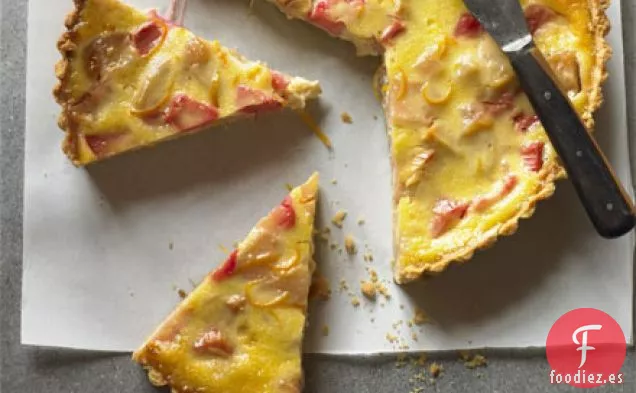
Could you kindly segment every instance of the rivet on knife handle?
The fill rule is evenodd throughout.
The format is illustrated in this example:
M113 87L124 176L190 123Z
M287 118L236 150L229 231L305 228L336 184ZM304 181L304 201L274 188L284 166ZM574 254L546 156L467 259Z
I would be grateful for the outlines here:
M600 235L607 238L618 237L630 231L635 226L634 207L595 141L587 131L576 111L556 83L547 63L538 49L531 44L522 50L508 54L517 73L521 84L543 125L552 144L560 157L577 192L592 222Z

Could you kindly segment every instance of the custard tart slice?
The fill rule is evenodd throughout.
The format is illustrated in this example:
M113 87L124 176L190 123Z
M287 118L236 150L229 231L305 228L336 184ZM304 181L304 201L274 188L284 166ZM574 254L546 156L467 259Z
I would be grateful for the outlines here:
M280 109L284 107L303 108L307 99L314 98L321 92L318 84L298 77L293 77L271 69L261 62L251 61L216 41L207 41L153 11L144 13L116 0L75 0L75 9L66 19L66 31L59 40L58 47L64 57L55 68L59 83L53 92L62 109L59 124L66 134L63 145L64 152L75 165L81 166L121 153L192 133L237 118Z
M306 183L292 190L282 203L257 223L248 235L220 266L203 279L202 283L186 298L134 354L133 358L147 369L151 383L158 386L168 385L173 392L230 393L258 392L263 393L298 393L302 390L301 347L306 320L309 287L314 269L312 235L319 175L314 174Z

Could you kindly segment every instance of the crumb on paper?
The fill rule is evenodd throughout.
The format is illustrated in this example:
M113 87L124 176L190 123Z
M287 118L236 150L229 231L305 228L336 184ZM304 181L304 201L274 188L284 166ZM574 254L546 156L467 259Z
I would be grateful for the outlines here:
M419 366L424 366L428 360L427 356L426 354L422 354L417 358L416 363Z
M287 184L286 182L285 187L288 192L291 192L293 190L294 186L292 184L288 183Z
M352 124L353 122L353 120L351 116L348 112L342 112L341 115L341 121L347 124Z
M412 340L417 342L418 340L418 335L414 332L411 333L411 338Z
M351 304L355 307L356 307L360 306L361 303L359 298L356 296L354 296L351 300Z
M333 225L334 225L339 228L342 228L343 224L343 222L347 216L347 212L342 210L340 210L333 216L331 221Z
M361 284L361 291L364 296L368 299L371 300L375 300L376 298L376 288L374 284L370 282L364 280Z
M347 235L346 235L344 240L345 248L348 254L351 255L355 255L357 252L357 247L354 238L349 234Z
M437 378L443 371L443 366L435 362L429 366L429 372L432 377Z
M337 248L337 244L335 243L331 243L330 245L330 249L332 250L336 250Z
M385 337L388 342L393 344L394 343L398 342L398 337L390 333L387 333Z
M187 295L186 291L182 289L178 289L177 292L178 296L182 299L184 299L188 296Z
M405 307L403 304L400 304L399 307L402 311Z
M316 299L326 301L330 299L331 293L330 284L326 277L320 273L317 272L313 277L309 292L309 297L312 299Z
M415 308L415 314L412 321L416 325L422 325L431 321L430 320L429 318L423 310L419 308Z
M341 279L339 283L339 287L340 291L345 291L349 289L348 285L345 279Z
M378 119L378 116L377 115L373 115L373 119L376 120Z
M174 248L174 244L173 242L169 242L168 246L169 250L173 250Z
M327 336L329 335L329 326L327 325L323 325L322 330L322 335L326 337Z
M336 181L338 180L336 179L335 178L331 180L331 184L334 185L335 185L339 182Z
M228 247L226 247L222 244L218 244L219 249L224 253L229 255L232 252L226 248Z
M369 262L373 262L374 258L372 254L371 253L367 251L364 255L363 257L364 261Z
M384 296L387 300L391 298L391 295L385 285L379 282L376 283L376 288L378 292L379 293Z
M373 269L369 269L369 271L371 282L376 283L378 282L378 277L377 272Z
M365 218L362 216L361 215L358 219L357 223L359 226L363 226L366 222Z

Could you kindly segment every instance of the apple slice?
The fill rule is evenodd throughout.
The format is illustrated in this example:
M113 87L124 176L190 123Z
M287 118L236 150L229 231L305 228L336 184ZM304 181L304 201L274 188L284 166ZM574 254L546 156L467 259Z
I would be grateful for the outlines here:
M139 90L133 99L133 106L131 110L132 113L139 116L148 116L157 113L169 100L171 96L175 78L174 65L174 61L170 58L159 59L150 65L150 69L143 81Z

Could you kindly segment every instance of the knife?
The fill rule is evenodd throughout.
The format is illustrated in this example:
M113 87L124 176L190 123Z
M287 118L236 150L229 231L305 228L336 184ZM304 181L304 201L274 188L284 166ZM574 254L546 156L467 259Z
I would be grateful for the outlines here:
M522 87L540 120L551 142L559 156L591 221L600 235L606 238L618 237L630 231L635 226L635 212L633 204L595 141L587 131L575 109L556 81L550 67L541 53L535 45L527 24L522 8L518 0L464 0L465 5L497 43L510 60Z

